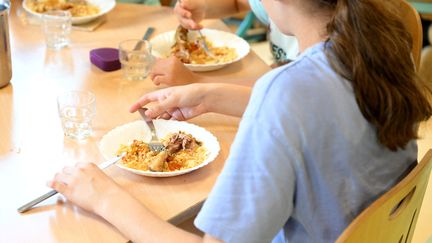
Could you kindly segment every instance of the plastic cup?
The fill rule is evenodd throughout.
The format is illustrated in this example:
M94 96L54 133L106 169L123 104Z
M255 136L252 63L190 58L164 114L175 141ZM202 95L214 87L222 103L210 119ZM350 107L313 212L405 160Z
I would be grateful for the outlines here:
M54 10L45 12L42 16L42 30L45 37L46 44L48 48L55 49L60 49L69 45L70 43L70 36L72 23L72 19L71 15L69 11Z
M58 106L58 110L61 121L64 134L67 137L80 140L85 139L92 135L92 128L91 123L96 113L96 101L95 96L93 93L86 91L69 91L58 96L57 101Z
M130 80L141 80L145 79L148 75L152 67L154 62L154 58L151 53L151 43L145 40L135 39L124 41L119 44L119 57L123 74L125 79Z

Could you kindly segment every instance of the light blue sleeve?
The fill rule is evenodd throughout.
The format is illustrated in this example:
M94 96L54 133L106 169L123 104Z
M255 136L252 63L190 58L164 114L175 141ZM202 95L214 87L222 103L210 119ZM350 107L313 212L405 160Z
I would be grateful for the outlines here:
M290 121L283 121L273 113L279 109L271 106L278 102L278 98L267 97L261 93L265 93L266 86L255 87L248 109L243 118L234 142L231 148L230 155L216 184L195 221L196 226L204 232L226 242L270 242L283 227L292 214L296 178L292 162L299 159L298 133L295 132L295 123L285 130L293 130L287 133L279 128L282 123L290 123ZM267 104L260 108L262 100L266 100ZM293 142L292 146L287 144ZM265 84L269 82L259 82Z
M249 0L249 4L251 8L251 9L255 15L263 24L268 25L269 25L269 21L268 16L260 0Z

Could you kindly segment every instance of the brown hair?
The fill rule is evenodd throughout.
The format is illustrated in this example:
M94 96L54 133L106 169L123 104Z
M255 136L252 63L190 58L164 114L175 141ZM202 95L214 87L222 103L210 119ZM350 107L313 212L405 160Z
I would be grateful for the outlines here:
M376 127L378 141L391 150L395 151L399 148L404 148L409 141L417 138L418 123L426 120L432 115L432 108L429 102L431 91L423 81L416 75L411 53L412 39L399 16L394 0L315 0L316 6L332 10L333 14L331 19L327 26L328 38L326 45L326 53L333 69L352 83L356 101L364 117Z

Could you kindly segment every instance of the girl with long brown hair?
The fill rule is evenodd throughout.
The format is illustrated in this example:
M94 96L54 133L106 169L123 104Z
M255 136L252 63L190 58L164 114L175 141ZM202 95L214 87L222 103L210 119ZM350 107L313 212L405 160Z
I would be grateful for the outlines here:
M301 54L294 62L273 70L262 77L255 86L224 169L195 222L196 226L207 234L203 239L176 228L159 219L92 164L66 168L54 178L50 185L76 204L105 218L134 242L197 242L201 241L224 242L327 242L334 241L347 225L370 203L398 182L416 161L417 151L416 141L418 124L430 117L432 111L428 99L430 92L416 76L410 52L411 39L394 7L394 1L380 0L261 0L270 17L283 33L296 36L299 41ZM179 118L187 118L209 111L238 114L243 112L232 104L238 101L245 103L242 95L230 97L232 86L221 84L193 84L161 90L145 95L131 107L132 111L151 102L156 104L146 113L154 117L165 114Z

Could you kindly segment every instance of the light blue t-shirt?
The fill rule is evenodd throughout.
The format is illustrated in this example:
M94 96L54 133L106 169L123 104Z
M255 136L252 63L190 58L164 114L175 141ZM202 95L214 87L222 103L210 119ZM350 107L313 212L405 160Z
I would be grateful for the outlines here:
M399 181L416 159L417 153L416 141L411 141L404 150L393 152L377 142L376 129L362 116L355 99L351 84L333 71L324 52L325 43L320 43L308 49L293 62L269 72L256 83L250 100L224 168L196 220L195 225L203 231L226 242L302 242L334 242L348 224L367 206Z

